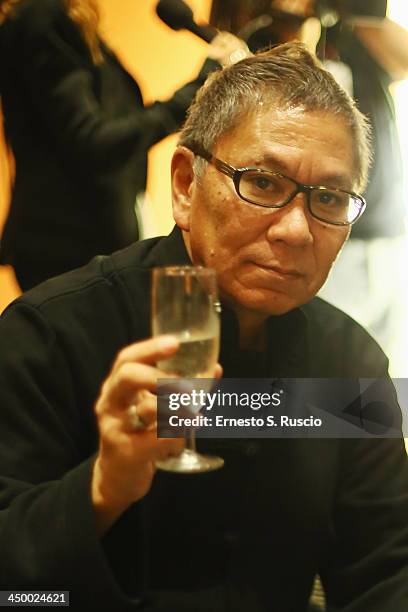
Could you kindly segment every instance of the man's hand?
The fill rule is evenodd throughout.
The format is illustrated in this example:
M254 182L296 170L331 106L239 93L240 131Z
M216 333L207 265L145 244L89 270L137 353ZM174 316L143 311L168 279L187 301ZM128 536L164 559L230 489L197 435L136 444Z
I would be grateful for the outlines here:
M229 32L219 32L211 42L208 57L217 61L224 67L231 65L251 55L252 55L244 41Z
M315 1L313 0L273 0L271 3L271 8L277 10L290 14L307 17L313 14Z
M155 395L158 378L165 378L166 374L155 367L156 361L168 357L178 349L179 344L176 338L169 336L162 336L130 345L122 350L117 357L109 375L103 384L96 406L96 412L100 437L100 447L94 467L91 490L93 504L95 509L98 534L103 535L124 511L133 503L139 500L149 491L155 471L155 461L180 452L184 445L183 439L157 439L157 400ZM134 429L128 410L130 406L136 406L138 415L146 425L146 429Z

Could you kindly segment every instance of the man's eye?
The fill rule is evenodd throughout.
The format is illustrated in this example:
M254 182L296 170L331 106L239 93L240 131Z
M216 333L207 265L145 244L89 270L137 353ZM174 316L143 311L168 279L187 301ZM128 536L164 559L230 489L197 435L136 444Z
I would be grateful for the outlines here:
M318 202L326 206L340 206L345 204L345 198L334 192L318 192Z
M250 182L253 188L258 189L262 191L275 191L277 187L277 182L265 176L259 175L261 176L253 176L250 178Z

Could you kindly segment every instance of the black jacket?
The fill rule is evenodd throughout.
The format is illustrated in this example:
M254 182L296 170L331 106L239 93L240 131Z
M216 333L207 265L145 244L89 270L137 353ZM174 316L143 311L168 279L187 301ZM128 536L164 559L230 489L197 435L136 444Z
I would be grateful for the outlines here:
M178 129L184 118L186 110L199 86L203 83L208 72L219 65L208 59L197 79L178 90L170 100L144 107L138 85L124 69L112 52L102 43L103 63L95 65L79 30L66 14L61 0L22 0L0 29L0 93L2 97L6 135L16 159L16 176L11 205L1 242L0 262L13 264L19 277L32 277L25 288L49 277L82 265L95 255L107 254L131 244L138 236L137 222L134 210L136 194L145 188L147 153L150 146Z
M157 265L189 263L179 229L167 238L142 241L110 257L95 259L89 266L47 282L25 295L7 309L0 320L0 589L70 589L72 609L133 610L143 600L146 611L300 612L306 608L314 574L320 572L331 604L341 612L403 612L408 607L408 467L402 440L354 439L199 440L200 449L221 454L225 459L224 469L192 477L158 472L148 496L128 510L100 543L96 534L90 496L91 469L98 444L93 405L117 352L130 342L149 336L149 302L150 268ZM349 317L317 298L301 308L269 320L270 376L366 377L387 376L387 360L377 344ZM237 324L232 313L223 309L221 362L228 376L240 375Z
M329 38L339 36L335 42L341 60L351 67L353 78L354 97L361 112L368 116L372 129L371 153L373 162L369 172L368 185L364 195L367 201L367 210L357 224L352 227L351 238L370 240L377 238L388 238L404 234L405 202L403 167L394 102L390 89L394 79L381 67L354 33L345 24L340 26L329 31Z

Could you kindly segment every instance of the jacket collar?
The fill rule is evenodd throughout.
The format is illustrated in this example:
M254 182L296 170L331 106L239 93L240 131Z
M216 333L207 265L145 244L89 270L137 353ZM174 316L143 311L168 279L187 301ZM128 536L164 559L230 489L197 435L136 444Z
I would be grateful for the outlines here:
M192 263L186 248L183 237L182 232L178 226L175 226L170 234L160 239L152 250L148 262L152 267L157 266L182 265L192 265Z

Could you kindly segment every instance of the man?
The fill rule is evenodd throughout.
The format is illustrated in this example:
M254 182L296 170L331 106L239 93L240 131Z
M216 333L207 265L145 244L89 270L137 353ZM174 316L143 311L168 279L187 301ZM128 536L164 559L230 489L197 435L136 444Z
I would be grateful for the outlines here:
M180 451L181 441L156 438L155 419L156 361L177 351L177 340L169 336L149 339L150 268L170 264L202 264L216 268L223 307L220 363L226 376L387 377L387 358L365 331L335 308L314 297L365 204L356 192L363 187L368 163L366 123L349 98L300 45L288 44L241 62L212 76L193 104L172 163L174 215L178 227L167 237L140 242L110 257L95 259L89 266L49 282L26 295L7 310L0 325L1 419L0 568L2 589L71 589L71 608L165 611L305 611L315 573L321 574L330 605L341 611L403 611L408 603L408 469L402 440L201 440L199 448L223 455L225 468L197 476L155 472L154 461ZM134 406L145 428L134 427Z

